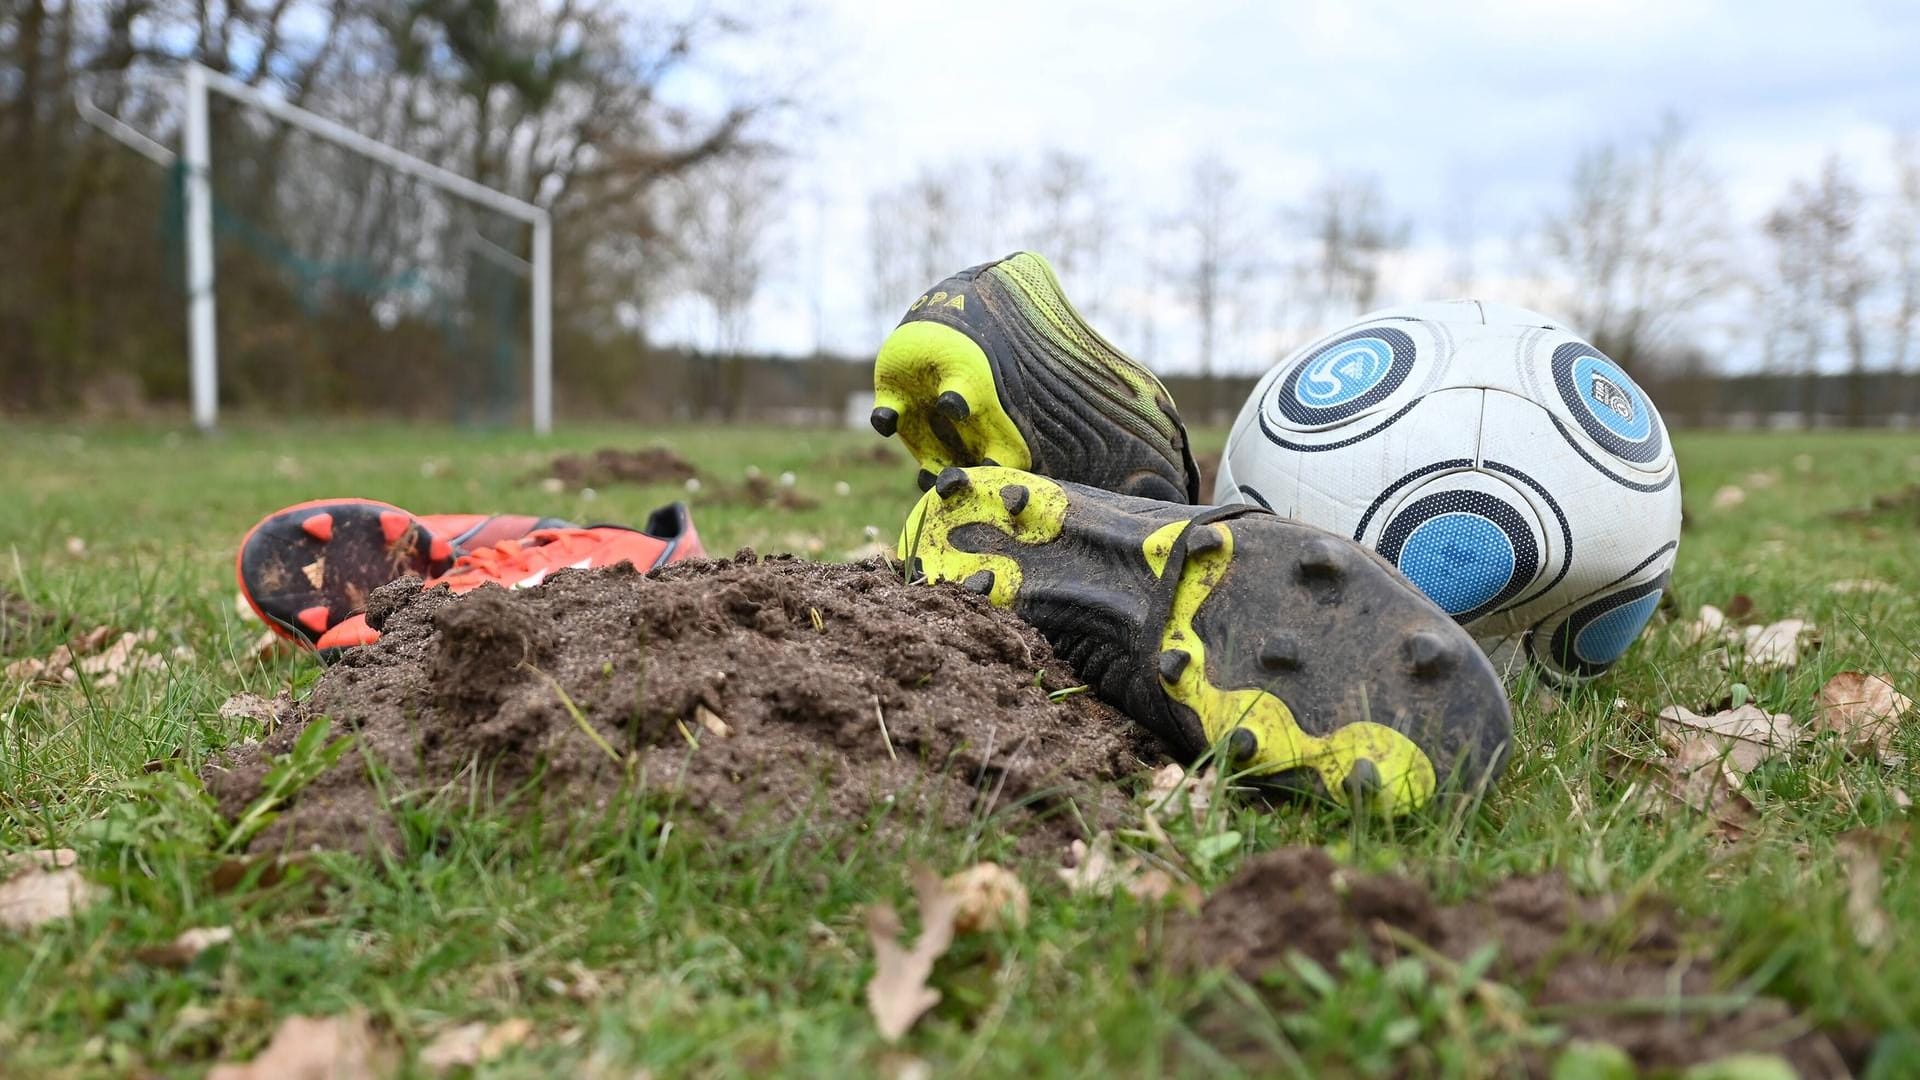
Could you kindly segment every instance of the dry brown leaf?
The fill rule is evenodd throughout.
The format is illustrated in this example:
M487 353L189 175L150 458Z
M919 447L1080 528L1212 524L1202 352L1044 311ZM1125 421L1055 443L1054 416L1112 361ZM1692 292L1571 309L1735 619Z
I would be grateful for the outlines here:
M1786 619L1760 626L1742 627L1743 644L1748 665L1763 668L1789 668L1797 665L1802 642L1816 633L1816 628L1802 619Z
M80 672L92 678L98 686L105 688L116 686L122 679L141 672L158 672L164 668L164 661L160 655L142 649L155 639L155 631L149 630L123 633L105 652L81 659L76 666Z
M124 678L141 671L160 671L164 666L164 658L144 649L156 638L153 630L123 633L105 652L96 652L114 632L110 627L100 626L56 648L44 658L23 660L7 665L7 678L23 681L74 682L85 674L100 688L113 688Z
M532 1022L524 1018L512 1018L496 1024L474 1022L443 1030L419 1054L419 1064L432 1071L439 1072L458 1067L471 1067L497 1059L511 1049L524 1043L533 1030Z
M1683 644L1692 645L1723 639L1727 631L1728 618L1721 609L1712 605L1702 605L1696 620L1675 622L1675 632Z
M1178 763L1171 763L1154 771L1143 794L1149 812L1164 823L1187 813L1195 823L1203 823L1207 817L1213 785L1211 776L1205 771L1190 773Z
M1013 872L991 861L978 863L949 876L944 886L961 899L953 924L957 933L991 932L1004 928L1023 928L1027 923L1030 906L1029 895L1024 885Z
M1883 760L1892 755L1892 741L1898 732L1900 718L1913 709L1913 701L1895 690L1887 676L1845 671L1834 675L1822 688L1818 695L1815 722L1820 730L1831 731L1840 735L1850 750L1861 753L1871 753Z
M348 1080L387 1074L390 1057L376 1040L363 1011L356 1009L340 1016L324 1017L291 1016L282 1021L267 1046L251 1062L218 1064L207 1075L207 1080Z
M48 923L77 914L104 896L104 890L85 879L77 866L77 855L71 848L30 851L0 859L0 927L17 932L29 931Z
M1847 867L1847 914L1856 939L1864 949L1879 949L1891 939L1892 926L1890 918L1882 905L1882 838L1874 835L1871 830L1854 830L1839 836L1835 849Z
M231 941L234 935L232 927L194 928L184 931L168 944L137 949L135 955L141 962L153 966L176 968L184 967L206 950Z
M1174 897L1189 906L1197 907L1201 897L1197 886L1180 882L1164 869L1147 866L1138 856L1130 855L1121 860L1114 857L1115 841L1110 833L1102 832L1096 835L1091 845L1081 840L1074 840L1069 848L1069 866L1057 869L1056 873L1072 893L1105 896L1121 890L1146 904L1156 904Z
M1710 818L1719 837L1730 840L1743 836L1757 818L1757 810L1738 788L1737 779L1727 765L1720 745L1710 737L1690 733L1672 743L1670 756L1653 761L1622 759L1609 771L1623 779L1631 779L1638 787L1639 797L1634 799L1643 813L1664 817L1678 806Z
M1790 749L1805 738L1805 732L1788 714L1769 714L1754 704L1746 704L1737 709L1701 716L1679 706L1671 706L1658 714L1659 737L1670 747L1676 747L1686 740L1700 738L1719 748L1736 780L1742 779L1762 762L1776 753Z
M867 910L867 926L876 961L875 973L866 988L867 1003L881 1037L890 1042L899 1040L925 1012L941 1001L941 994L927 985L935 962L951 946L961 898L948 890L937 873L925 866L917 866L912 873L921 916L921 932L910 949L900 943L903 927L896 911L888 904L875 904Z

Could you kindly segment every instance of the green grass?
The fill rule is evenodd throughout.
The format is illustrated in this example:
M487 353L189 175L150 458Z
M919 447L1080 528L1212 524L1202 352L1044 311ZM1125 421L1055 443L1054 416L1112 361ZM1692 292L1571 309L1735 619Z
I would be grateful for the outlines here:
M891 1073L911 1054L942 1075L1131 1075L1228 1069L1191 1025L1194 1003L1232 989L1170 975L1147 962L1171 915L1127 900L1070 896L1041 864L1017 867L1034 895L1029 927L959 943L936 974L946 1000L894 1049L876 1038L860 992L871 965L860 909L882 899L910 910L909 862L959 870L964 838L925 832L893 851L850 832L791 823L750 841L720 846L683 834L661 844L656 807L645 800L556 834L552 822L440 811L408 818L409 847L394 859L321 856L272 884L215 889L225 831L190 779L211 751L258 733L253 722L218 717L230 694L306 687L318 670L306 659L255 660L233 603L232 545L259 514L296 499L356 493L424 511L508 508L577 519L630 520L683 491L670 487L549 494L527 479L556 450L669 442L714 477L792 470L820 508L793 514L693 503L710 549L804 550L835 559L868 543L867 525L889 539L915 494L910 465L819 465L826 454L868 446L871 436L777 430L571 429L555 440L389 426L242 428L210 441L160 430L14 427L0 433L0 585L67 620L9 652L36 655L90 625L157 629L163 647L185 649L165 670L116 687L33 688L0 679L0 851L69 845L110 896L75 920L0 939L0 1074L198 1074L211 1062L255 1053L282 1017L364 1007L406 1055L453 1022L529 1017L535 1037L481 1071L490 1075L630 1074L699 1075ZM1718 844L1684 814L1649 820L1626 811L1604 768L1610 754L1653 752L1642 710L1713 704L1742 682L1763 707L1808 718L1816 690L1837 670L1881 671L1919 698L1920 552L1911 518L1866 525L1831 521L1830 512L1920 479L1920 442L1896 436L1698 436L1679 439L1690 519L1674 581L1681 610L1747 593L1764 614L1812 619L1825 641L1791 673L1729 672L1658 622L1615 673L1544 712L1519 706L1520 750L1495 795L1465 821L1350 823L1331 810L1232 808L1170 837L1203 888L1225 879L1246 856L1286 843L1322 843L1361 867L1399 869L1458 899L1509 873L1559 869L1585 890L1660 893L1707 922L1703 942L1737 989L1783 996L1825 1026L1878 1035L1878 1068L1889 1077L1920 1065L1920 880L1909 853L1887 861L1884 903L1895 931L1877 951L1854 941L1838 833L1899 820L1894 788L1920 789L1912 773L1851 759L1822 739L1758 771L1749 783L1762 823L1738 843ZM1357 966L1301 987L1298 1014L1247 1018L1282 1070L1352 1075L1390 1066L1476 1076L1510 1066L1512 1032L1425 997L1400 1008L1408 972ZM192 926L233 926L236 939L177 970L136 955ZM1898 584L1894 593L1837 595L1831 582L1864 577ZM1748 486L1741 508L1714 510L1711 496L1727 482ZM1913 724L1902 735L1908 763L1920 760ZM1232 829L1244 842L1222 856L1216 836ZM1771 487L1746 483L1756 470L1778 474Z

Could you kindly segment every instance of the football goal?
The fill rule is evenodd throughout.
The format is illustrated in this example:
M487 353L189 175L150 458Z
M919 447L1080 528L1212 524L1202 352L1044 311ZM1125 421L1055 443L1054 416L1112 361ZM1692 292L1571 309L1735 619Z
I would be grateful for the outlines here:
M187 318L188 388L195 425L212 430L220 417L223 358L229 360L227 394L304 404L346 400L357 406L390 404L394 396L443 388L457 415L498 422L513 414L529 417L537 434L552 430L552 227L549 212L325 116L195 63L186 64L178 154L81 97L75 103L85 121L170 170L175 183L168 262L181 268Z

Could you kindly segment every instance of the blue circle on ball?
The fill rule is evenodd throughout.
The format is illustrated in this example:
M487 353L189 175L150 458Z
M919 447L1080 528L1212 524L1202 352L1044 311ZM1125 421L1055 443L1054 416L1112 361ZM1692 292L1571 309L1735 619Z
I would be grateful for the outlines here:
M1398 556L1398 566L1406 576L1450 615L1471 611L1495 599L1511 582L1517 561L1513 543L1501 526L1479 514L1457 512L1440 514L1423 522L1406 537Z
M1395 357L1389 343L1377 337L1362 337L1340 343L1311 360L1298 374L1293 395L1302 404L1314 408L1328 408L1345 404L1363 395L1377 386L1389 375Z
M1659 605L1663 591L1658 589L1630 603L1621 605L1593 619L1575 635L1573 650L1580 660L1593 665L1610 664L1620 659L1637 638Z
M1595 420L1620 438L1636 442L1646 439L1651 432L1652 419L1650 410L1630 379L1619 367L1599 356L1589 354L1578 357L1573 364L1572 375L1582 403Z

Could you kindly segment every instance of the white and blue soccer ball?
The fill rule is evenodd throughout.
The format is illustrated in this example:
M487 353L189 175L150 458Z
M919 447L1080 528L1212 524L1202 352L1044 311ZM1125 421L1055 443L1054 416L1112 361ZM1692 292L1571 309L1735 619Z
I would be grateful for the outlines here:
M1252 502L1364 543L1392 563L1470 631L1499 666L1513 672L1522 656L1559 680L1596 677L1625 655L1659 604L1675 559L1681 523L1680 483L1668 434L1651 401L1615 363L1568 328L1534 311L1497 303L1463 300L1412 305L1373 313L1289 356L1260 380L1233 427L1219 472L1214 502Z

